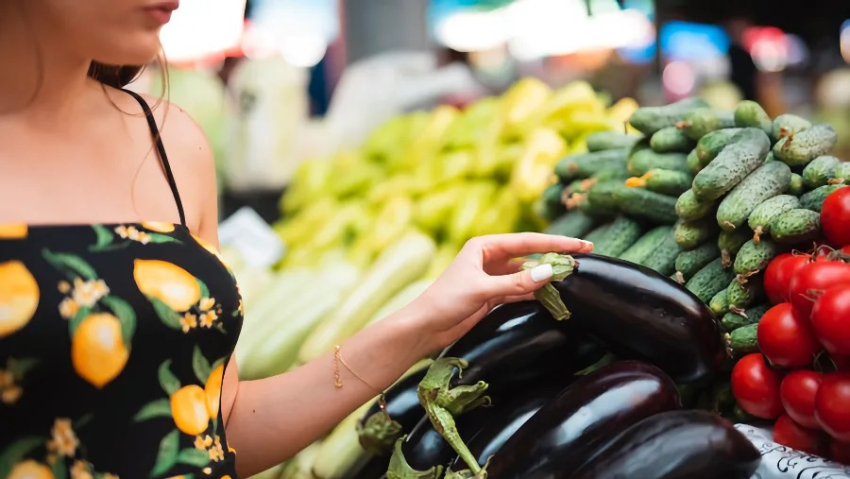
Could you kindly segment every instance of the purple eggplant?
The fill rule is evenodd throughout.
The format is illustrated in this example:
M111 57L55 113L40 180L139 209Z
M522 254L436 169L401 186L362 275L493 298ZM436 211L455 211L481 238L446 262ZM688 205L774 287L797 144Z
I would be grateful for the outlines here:
M761 455L751 442L727 421L710 412L691 410L663 412L646 419L628 428L616 439L571 475L561 476L571 479L748 479L756 472L761 460Z

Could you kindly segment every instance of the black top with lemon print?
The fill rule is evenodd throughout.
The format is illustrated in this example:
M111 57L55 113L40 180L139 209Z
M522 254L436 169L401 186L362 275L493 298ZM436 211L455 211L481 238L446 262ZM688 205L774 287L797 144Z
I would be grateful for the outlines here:
M242 324L242 303L235 280L215 249L185 228L184 215L166 157L147 105L137 96L145 111L181 215L181 224L159 223L33 226L0 225L0 477L62 479L184 477L235 477L235 451L227 445L220 407L221 386L225 366L234 349Z

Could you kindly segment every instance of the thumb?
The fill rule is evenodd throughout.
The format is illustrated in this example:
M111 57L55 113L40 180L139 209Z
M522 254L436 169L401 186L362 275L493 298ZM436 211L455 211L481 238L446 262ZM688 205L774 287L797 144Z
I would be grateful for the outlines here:
M531 269L518 272L510 275L496 276L492 277L493 290L492 293L499 296L511 296L524 295L535 291L543 286L546 282L550 280L553 274L553 269L551 264L544 263Z

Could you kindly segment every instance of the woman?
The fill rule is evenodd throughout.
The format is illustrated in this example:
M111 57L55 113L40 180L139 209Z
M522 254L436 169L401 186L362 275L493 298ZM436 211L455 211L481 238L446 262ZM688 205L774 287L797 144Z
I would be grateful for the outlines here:
M551 276L551 267L519 272L511 258L544 251L590 251L591 245L573 239L534 234L495 236L471 240L441 278L411 305L349 339L335 352L283 375L241 383L231 354L241 329L242 310L236 283L215 252L217 217L213 158L201 131L181 110L120 90L139 69L104 65L145 65L159 50L158 32L178 3L153 3L149 0L0 0L0 252L0 477L224 477L249 476L289 458L386 387L423 356L455 341L498 303L526 298Z

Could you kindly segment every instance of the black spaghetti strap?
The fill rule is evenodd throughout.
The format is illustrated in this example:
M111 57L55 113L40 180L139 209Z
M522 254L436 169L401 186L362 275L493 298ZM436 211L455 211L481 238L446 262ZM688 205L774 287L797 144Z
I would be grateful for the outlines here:
M173 194L178 210L181 225L186 226L185 213L174 176L163 144L159 130L152 112L146 101L139 95L129 90L123 90L136 99L141 106L143 110L160 159L164 168L167 180Z

